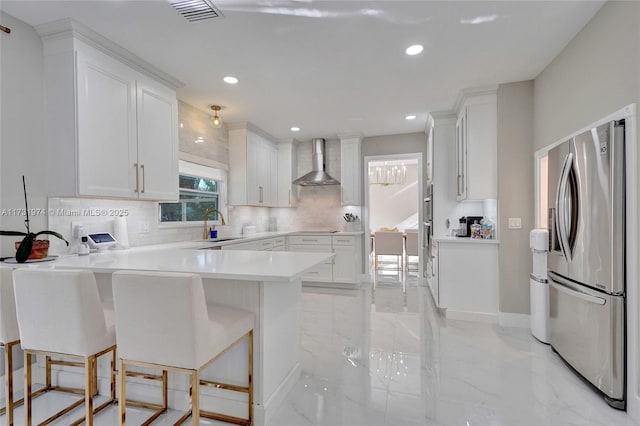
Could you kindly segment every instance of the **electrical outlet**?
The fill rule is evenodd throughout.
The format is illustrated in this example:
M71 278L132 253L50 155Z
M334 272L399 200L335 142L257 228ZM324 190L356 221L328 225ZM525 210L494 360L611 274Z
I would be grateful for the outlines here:
M522 218L508 218L508 228L511 229L520 229L522 228L521 219Z

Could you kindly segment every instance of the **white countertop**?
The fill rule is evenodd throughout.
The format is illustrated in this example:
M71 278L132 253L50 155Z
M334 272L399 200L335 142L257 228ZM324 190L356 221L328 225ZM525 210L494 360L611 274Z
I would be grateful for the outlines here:
M173 248L159 249L150 250L128 250L93 253L87 256L70 255L61 257L52 262L30 264L44 267L86 269L99 273L110 273L121 270L176 272L196 273L205 278L264 281L292 281L317 265L325 262L333 257L334 253L303 253L260 251L231 251Z
M499 244L499 240L493 239L474 239L467 237L438 236L434 236L432 239L436 242L441 243L451 243L474 244Z

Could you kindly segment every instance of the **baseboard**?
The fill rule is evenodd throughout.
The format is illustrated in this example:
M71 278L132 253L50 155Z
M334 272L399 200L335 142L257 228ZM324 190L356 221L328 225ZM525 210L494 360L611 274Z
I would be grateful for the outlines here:
M267 425L275 412L282 404L299 379L302 371L300 363L297 363L296 365L289 373L272 394L266 401L264 405L260 409L260 413L258 413L258 407L254 407L255 425Z
M458 311L447 308L445 312L445 318L450 319L468 321L493 324L497 323L497 314L489 313L478 312L464 311Z
M530 315L526 314L520 314L500 312L498 314L498 324L502 327L530 328L531 324L531 319Z

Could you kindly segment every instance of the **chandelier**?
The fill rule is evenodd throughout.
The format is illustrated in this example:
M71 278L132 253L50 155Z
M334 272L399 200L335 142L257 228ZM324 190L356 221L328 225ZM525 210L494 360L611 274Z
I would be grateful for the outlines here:
M404 163L389 164L388 161L381 165L375 165L371 164L369 167L369 183L374 184L387 186L390 185L403 185L406 181L406 167Z

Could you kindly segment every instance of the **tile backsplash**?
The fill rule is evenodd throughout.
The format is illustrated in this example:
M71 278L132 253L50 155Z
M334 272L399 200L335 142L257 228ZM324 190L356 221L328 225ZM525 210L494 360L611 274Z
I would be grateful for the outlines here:
M74 251L79 241L73 234L73 227L78 224L82 224L86 233L104 231L113 232L113 224L115 217L122 213L126 218L129 243L131 247L155 244L200 239L203 229L199 226L175 227L166 227L158 222L158 203L150 201L116 200L50 197L48 201L48 208L50 213L48 217L48 228L62 234L71 244L68 250L63 243L55 239L51 240L51 252L57 254Z
M202 225L171 225L161 224L158 220L158 203L150 201L120 200L50 197L48 201L48 229L61 233L70 243L69 249L58 239L51 239L51 254L74 253L80 241L73 234L74 226L80 224L84 227L85 233L102 231L113 232L114 219L122 213L126 218L129 243L131 247L184 241L197 240L202 237ZM257 232L272 231L326 230L346 230L346 223L342 217L348 212L362 217L360 207L340 205L340 185L330 187L309 187L301 189L298 208L274 208L243 206L228 206L227 226L217 226L220 235L234 235L241 234L243 225L255 225Z

